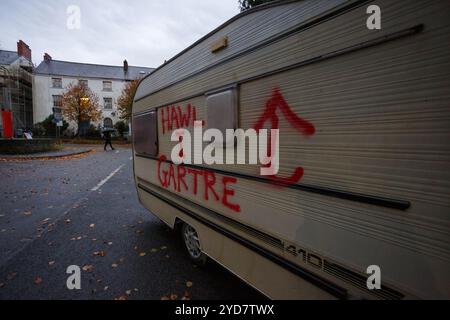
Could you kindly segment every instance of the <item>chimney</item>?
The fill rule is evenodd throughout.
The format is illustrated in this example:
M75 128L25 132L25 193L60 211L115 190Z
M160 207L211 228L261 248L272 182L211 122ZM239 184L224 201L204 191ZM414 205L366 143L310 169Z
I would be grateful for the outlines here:
M17 51L18 55L27 59L30 61L32 60L32 52L31 50L27 44L21 40L20 39L17 43Z
M124 73L128 73L128 64L127 60L124 60L123 65Z
M44 61L48 62L52 60L52 57L47 53L45 53L44 56Z

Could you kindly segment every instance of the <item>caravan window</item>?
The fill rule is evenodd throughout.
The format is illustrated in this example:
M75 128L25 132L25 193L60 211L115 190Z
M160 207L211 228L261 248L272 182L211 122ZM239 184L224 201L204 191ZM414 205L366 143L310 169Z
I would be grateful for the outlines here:
M223 91L207 94L206 97L206 122L209 129L213 128L221 131L224 138L226 135L226 130L229 129L233 129L233 130L237 128L237 97L235 88L231 88ZM217 143L221 144L226 141L216 141ZM225 142L229 143L229 141Z
M157 156L158 152L157 125L157 118L156 113L157 112L154 111L141 115L134 116L132 124L133 134L134 150L137 155L150 156Z

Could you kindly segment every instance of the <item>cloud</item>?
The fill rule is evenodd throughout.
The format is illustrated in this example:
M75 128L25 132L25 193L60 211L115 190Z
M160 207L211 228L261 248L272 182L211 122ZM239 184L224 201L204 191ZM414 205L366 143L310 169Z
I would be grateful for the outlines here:
M34 0L26 1L2 0L0 6L0 26L2 33L0 40L0 48L6 50L15 50L17 40L22 39L32 48L34 63L41 63L43 52L48 52L54 59L90 63L121 65L123 60L127 59L131 65L156 67L235 15L239 12L237 0L206 1L190 0L134 0L130 1L118 0L71 0ZM70 4L78 6L81 11L81 30L71 30L67 29L67 8Z

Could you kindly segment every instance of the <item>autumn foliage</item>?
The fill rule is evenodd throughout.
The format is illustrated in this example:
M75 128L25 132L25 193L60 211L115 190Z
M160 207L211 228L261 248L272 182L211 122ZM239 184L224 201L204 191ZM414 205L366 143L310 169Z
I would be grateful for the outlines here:
M134 98L139 82L139 80L132 80L134 81L127 82L123 90L121 95L118 99L117 102L119 114L120 119L127 121L131 120L132 107Z
M100 110L99 99L98 97L89 87L73 83L68 85L65 92L62 97L62 108L63 114L66 119L77 123L77 135L79 135L80 125L82 121L97 121L101 119L102 114Z

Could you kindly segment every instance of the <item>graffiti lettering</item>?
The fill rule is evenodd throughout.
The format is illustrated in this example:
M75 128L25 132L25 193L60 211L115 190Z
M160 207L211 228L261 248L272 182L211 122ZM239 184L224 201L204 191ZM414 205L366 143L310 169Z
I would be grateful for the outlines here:
M199 185L202 185L204 190L203 197L205 201L211 201L219 203L235 212L241 212L241 208L240 205L232 203L232 198L235 194L235 191L230 186L237 184L237 179L230 177L223 177L220 182L219 182L215 173L211 171L200 169L195 169L187 168L182 165L175 165L171 163L164 163L167 161L167 157L163 155L159 159L157 167L158 173L158 178L161 186L166 189L170 189L179 193L188 192L191 190L196 197L199 192ZM189 186L186 181L188 177L192 177L193 184Z
M314 125L298 116L292 110L284 98L279 89L275 89L270 99L267 101L265 110L253 128L258 131L261 130L266 122L270 122L271 129L279 129L279 118L277 114L278 108L291 126L293 126L302 136L311 136L315 134L315 129ZM268 178L276 185L288 186L297 183L303 176L305 170L301 167L297 167L292 175L286 178L273 175L269 175ZM274 150L276 146L270 143L269 149L269 154L273 153L270 150Z
M197 119L196 107L189 104L185 107L185 111L182 110L181 106L173 106L162 108L160 113L163 135L170 131L182 128L187 128L194 125L194 123Z

